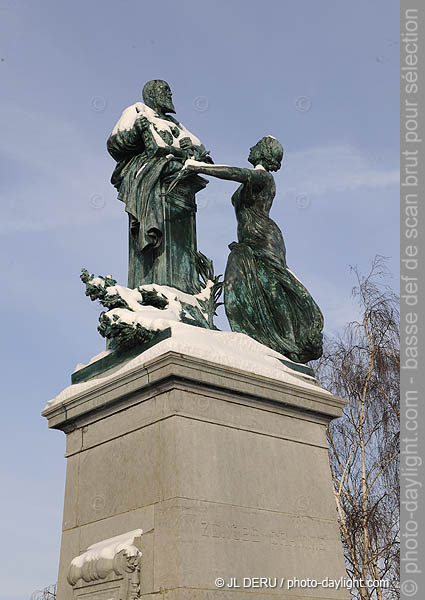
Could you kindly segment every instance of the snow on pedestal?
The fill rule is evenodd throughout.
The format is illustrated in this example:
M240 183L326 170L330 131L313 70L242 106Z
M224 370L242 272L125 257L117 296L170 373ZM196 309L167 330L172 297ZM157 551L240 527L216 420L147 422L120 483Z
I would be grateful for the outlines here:
M245 334L230 332L209 330L189 325L176 321L163 320L162 322L156 321L161 327L170 327L172 333L170 338L166 339L124 363L118 369L114 369L112 373L107 372L87 381L68 386L45 405L45 410L78 396L136 368L140 368L145 363L168 352L173 352L194 357L218 364L278 380L312 391L317 391L319 385L314 377L296 372L282 362L291 363L286 357L254 340ZM108 350L93 357L88 364L92 363L107 355L112 351ZM83 369L87 365L79 364L76 369ZM322 393L332 395L321 388Z
M111 600L131 600L139 598L140 585L141 549L141 543L142 529L137 529L90 545L86 552L74 558L71 562L67 578L68 582L73 588L74 598L83 597L87 600L91 598L107 597Z

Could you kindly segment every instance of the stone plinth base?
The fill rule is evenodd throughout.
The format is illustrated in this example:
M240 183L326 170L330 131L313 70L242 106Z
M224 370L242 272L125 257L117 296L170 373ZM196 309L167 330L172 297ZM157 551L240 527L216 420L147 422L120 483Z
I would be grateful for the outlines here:
M43 411L51 426L67 433L67 472L58 591L58 600L72 600L73 588L66 579L71 560L97 542L133 530L142 529L141 541L140 594L143 598L165 597L169 600L240 600L256 598L348 598L347 591L320 587L307 589L280 587L281 578L338 579L346 575L329 470L325 428L328 421L341 414L343 402L301 378L299 386L251 374L169 351L145 364L84 392ZM279 587L243 588L244 578L277 578ZM216 588L216 578L235 582L240 588Z

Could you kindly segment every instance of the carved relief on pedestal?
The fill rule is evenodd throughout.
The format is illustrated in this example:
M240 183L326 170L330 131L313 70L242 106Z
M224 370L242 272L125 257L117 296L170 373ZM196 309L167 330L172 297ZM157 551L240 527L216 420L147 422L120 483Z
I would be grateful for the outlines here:
M74 558L70 565L67 578L69 583L73 588L74 599L83 598L87 600L138 600L140 596L141 542L142 529L137 529L121 535L107 539L92 545L82 554Z

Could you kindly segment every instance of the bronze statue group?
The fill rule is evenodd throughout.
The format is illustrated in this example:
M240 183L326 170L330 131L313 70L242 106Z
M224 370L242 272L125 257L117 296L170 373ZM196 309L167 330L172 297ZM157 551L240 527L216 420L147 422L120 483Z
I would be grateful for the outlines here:
M230 251L224 277L224 299L225 309L232 331L246 334L297 363L304 363L322 356L323 315L308 291L287 266L285 245L281 231L269 214L276 192L276 186L272 172L280 169L284 151L279 141L271 136L265 136L250 149L248 160L253 168L242 168L214 164L202 143L169 113L175 113L170 87L164 80L152 80L143 87L143 101L126 108L107 142L108 151L118 163L111 178L129 215L130 254L129 261L129 288L152 282L146 279L142 263L154 247L159 254L166 252L164 232L166 226L161 201L186 180L201 174L240 183L231 199L236 215L238 241L230 244ZM185 284L186 280L182 271L180 284L173 284L184 292L194 293ZM196 249L187 245L187 254L193 261ZM137 272L133 267L134 263L142 265ZM175 252L182 251L176 242ZM182 270L186 262L181 260Z

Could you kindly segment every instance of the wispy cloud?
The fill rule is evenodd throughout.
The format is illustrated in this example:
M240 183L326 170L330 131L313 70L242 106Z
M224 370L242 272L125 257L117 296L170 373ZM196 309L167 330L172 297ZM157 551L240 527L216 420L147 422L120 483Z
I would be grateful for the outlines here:
M89 132L85 133L82 128L66 115L61 118L41 112L31 111L25 106L4 106L0 108L8 117L3 126L0 144L0 156L4 174L0 183L2 196L0 233L47 231L60 226L94 224L99 222L100 208L102 219L109 214L106 198L115 198L115 193L109 182L108 159L105 150L96 151Z
M29 110L27 105L2 105L2 112L8 116L2 131L0 143L0 154L3 165L7 165L1 184L4 189L1 206L2 213L0 233L44 231L67 225L73 226L98 224L100 219L115 217L122 209L115 200L116 195L109 182L109 173L112 166L103 147L97 149L98 141L67 115L60 116ZM284 160L284 167L276 176L279 196L296 197L299 193L311 197L362 188L381 188L385 186L399 184L399 173L397 169L376 166L378 162L351 145L331 145L292 152L288 151ZM202 196L202 201L214 205L229 201L230 193L222 193L218 182L212 182Z
M363 153L358 149L349 145L330 145L293 152L288 152L284 160L284 169L280 177L283 183L280 188L282 195L295 195L299 193L304 193L310 196L321 195L328 193L346 191L361 188L375 188L399 184L399 169L379 167L376 159Z

